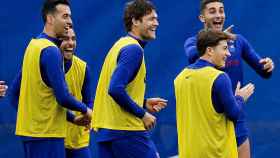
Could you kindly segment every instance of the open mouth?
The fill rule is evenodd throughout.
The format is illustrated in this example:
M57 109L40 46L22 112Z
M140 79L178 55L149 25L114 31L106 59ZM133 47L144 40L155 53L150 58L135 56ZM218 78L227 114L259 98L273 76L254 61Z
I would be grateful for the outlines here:
M149 30L153 31L156 31L156 28L152 28Z
M65 48L64 53L71 54L73 53L73 49L66 49Z
M148 31L152 34L156 34L156 28L152 28L148 29Z
M155 33L156 31L156 29L149 29L150 32Z
M64 27L65 32L66 31L68 31L71 27L72 29L72 26L68 24Z
M214 27L217 28L222 28L223 26L223 22L221 21L214 21L213 24Z

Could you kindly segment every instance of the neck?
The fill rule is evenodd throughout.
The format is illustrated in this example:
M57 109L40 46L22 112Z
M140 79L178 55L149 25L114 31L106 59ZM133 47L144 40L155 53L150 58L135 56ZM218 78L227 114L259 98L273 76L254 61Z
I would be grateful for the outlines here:
M138 32L134 31L127 32L129 33L129 34L137 38L138 39L143 40Z
M215 65L213 61L212 62L211 58L207 57L209 56L204 55L199 58L206 61L208 61L210 63Z
M57 38L57 37L54 31L52 30L54 29L49 28L51 27L46 25L48 24L46 24L43 30L43 32L49 36L50 37Z

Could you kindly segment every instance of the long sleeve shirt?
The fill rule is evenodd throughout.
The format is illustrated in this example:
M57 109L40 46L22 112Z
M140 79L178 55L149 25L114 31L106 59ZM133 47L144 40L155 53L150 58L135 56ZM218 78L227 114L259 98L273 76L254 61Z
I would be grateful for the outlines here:
M75 111L79 111L83 113L86 113L87 109L86 105L78 101L70 94L65 80L63 68L63 58L59 48L51 46L42 50L40 57L40 70L42 79L45 84L53 89L56 99L59 104L60 105L68 109ZM21 75L21 71L20 71L10 87L9 96L10 96L11 104L17 108L20 93ZM47 39L53 42L59 47L61 43L62 42L57 39L53 38L44 33L41 33L36 39L43 38ZM72 118L71 113L67 112L67 117ZM33 141L33 138L31 138L27 137L27 140L32 139Z
M79 111L84 113L88 110L87 109L86 105L78 101L70 94L65 80L63 68L63 59L60 50L56 47L51 46L42 50L40 58L40 70L42 79L45 84L53 89L55 97L56 97L58 104L68 109L75 111ZM21 70L13 82L10 89L10 93L13 105L13 106L17 106L17 104L20 92L21 74ZM42 33L36 38L44 38L49 40L53 42L59 46L61 42L58 40L54 38L50 37L44 33Z
M243 84L243 60L247 63L248 63L250 67L258 73L261 77L265 78L269 78L272 74L272 72L266 72L264 69L263 65L259 62L261 58L256 52L251 45L242 35L238 34L236 40L228 42L229 49L231 56L227 58L226 65L224 69L222 70L224 71L228 74L231 80L232 84L233 91L234 91L239 80L241 83L242 86ZM188 62L190 64L194 63L199 57L198 55L198 51L196 45L197 40L197 36L194 36L189 38L185 41L184 48L186 56L187 56Z
M108 91L110 96L123 108L127 111L140 118L144 117L145 111L145 110L137 105L130 97L127 93L125 89L128 84L135 78L141 65L143 58L143 49L146 43L145 41L142 41L132 36L131 37L135 38L139 42L142 47L141 49L139 45L133 44L135 45L129 45L121 49L117 60L117 66L112 76L112 77Z
M113 73L110 84L108 92L111 97L125 110L129 112L137 117L141 118L145 115L145 110L137 105L129 96L125 90L126 86L134 79L141 65L144 53L142 48L146 45L146 42L138 39L131 35L127 35L134 38L138 41L141 46L137 45L129 45L121 49L117 61L117 66ZM149 131L131 131L117 130L103 129L99 129L97 133L96 132L96 137L97 141L108 141L124 137L130 135L138 135L142 137L149 137Z
M234 96L234 95L232 91L232 87L230 79L226 73L221 73L215 80L213 84L211 95L212 97L212 103L216 112L219 113L223 113L231 120L235 122L239 117L239 116L242 111L242 109L244 102L243 98L240 96ZM204 60L200 59L195 62L195 63L188 66L188 68L193 69L199 69L208 66L214 67L214 65Z
M82 92L82 102L87 105L87 107L92 109L93 107L93 93L92 82L90 74L90 69L88 65L87 64L85 72L85 76L83 84L81 94ZM72 60L64 60L64 67L65 75L68 72L72 65ZM73 122L75 116L68 112L67 115L67 120L71 122Z
M265 78L270 78L272 74L272 72L265 72L263 64L259 63L259 62L261 58L253 48L249 42L241 35L237 34L236 40L232 41L232 40L228 42L228 46L231 56L227 58L226 64L224 69L221 69L225 72L226 72L231 80L232 86L232 91L234 92L236 88L238 82L239 80L242 86L244 85L244 79L243 75L244 71L243 66L243 60L256 72L262 77ZM195 36L188 38L185 42L184 47L185 51L189 64L191 64L195 62L199 57L198 52L196 45L197 40L197 36ZM237 138L249 134L248 129L245 124L246 116L245 112L243 111L239 116L239 118L236 123L237 125L238 123L239 128L235 128Z

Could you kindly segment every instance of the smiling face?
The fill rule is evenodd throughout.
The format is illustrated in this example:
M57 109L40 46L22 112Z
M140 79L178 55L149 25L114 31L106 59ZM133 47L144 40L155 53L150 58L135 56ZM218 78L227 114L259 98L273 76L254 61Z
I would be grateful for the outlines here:
M207 4L206 4L205 8L201 11L201 15L199 16L200 20L200 21L204 23L204 28L210 28L214 30L221 31L223 30L223 28L225 20L225 16L224 7L223 3L219 2L211 2Z
M224 68L225 66L226 60L228 56L229 58L230 54L230 53L228 49L227 41L226 40L222 40L220 41L219 41L218 45L213 47L208 47L207 50L210 55L210 59L214 65L215 65L219 68Z
M155 39L156 37L156 30L159 25L158 18L158 16L155 10L152 10L149 14L145 15L141 18L138 20L133 19L133 21L132 32L141 39L144 40L148 40Z
M57 37L59 38L65 35L65 34L72 25L71 12L70 7L67 5L62 4L58 4L54 13L48 15L50 24L53 26L53 30L56 36Z
M63 40L61 44L60 48L65 60L72 60L72 59L74 52L74 51L76 47L76 37L74 32L73 29L69 29L67 32L67 34L61 39Z
M145 40L155 39L156 37L156 30L159 24L158 20L158 16L156 12L155 11L154 9L150 14L145 15L140 22L139 28L140 32L140 37Z

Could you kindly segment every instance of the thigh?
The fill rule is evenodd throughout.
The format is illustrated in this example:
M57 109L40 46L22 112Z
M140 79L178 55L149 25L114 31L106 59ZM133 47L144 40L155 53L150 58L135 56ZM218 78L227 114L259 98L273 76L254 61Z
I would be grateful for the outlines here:
M151 139L147 137L136 136L132 136L130 137L116 140L112 142L112 149L115 156L117 158L121 157L122 158L158 158L159 156L158 154L155 146Z
M83 147L85 148L75 149L68 149L64 150L66 151L66 158L91 158L91 153L89 147Z
M117 158L119 157L114 157L111 144L111 141L108 141L104 142L98 142L96 143L97 151L98 158Z
M65 158L64 141L63 139L45 139L47 140L43 140L25 141L23 142L25 155L25 158Z

